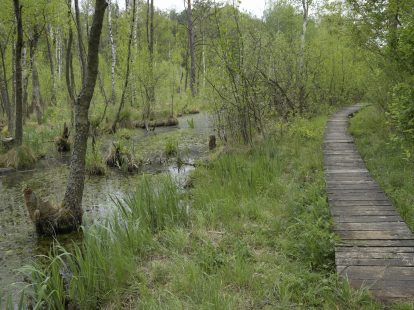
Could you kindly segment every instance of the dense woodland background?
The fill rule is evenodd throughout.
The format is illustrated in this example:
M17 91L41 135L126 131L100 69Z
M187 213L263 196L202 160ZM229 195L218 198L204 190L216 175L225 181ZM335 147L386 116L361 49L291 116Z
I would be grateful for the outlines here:
M149 118L152 113L174 114L189 106L206 107L220 113L220 126L227 127L227 133L249 144L255 131L266 133L269 115L274 114L285 120L292 115L314 113L325 106L339 105L363 100L378 103L390 111L390 120L405 133L410 114L406 101L410 98L413 61L412 49L412 1L307 1L277 1L269 5L261 20L238 11L237 6L217 4L211 1L196 1L181 12L163 12L155 10L153 1L128 1L120 7L116 2L110 2L105 16L99 52L99 75L90 113L91 123L96 128L107 129L116 122ZM94 5L93 1L84 1L71 8L66 1L21 1L23 32L22 64L23 72L23 121L31 128L30 118L34 115L39 124L70 122L73 97L79 93ZM14 135L15 103L16 93L14 79L16 70L13 60L16 56L16 20L12 1L2 1L0 30L2 115L8 127L3 130L4 135Z

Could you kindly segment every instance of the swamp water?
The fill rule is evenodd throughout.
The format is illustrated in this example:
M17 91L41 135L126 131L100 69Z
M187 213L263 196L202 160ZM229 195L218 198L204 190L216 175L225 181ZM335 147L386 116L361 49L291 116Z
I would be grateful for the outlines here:
M16 293L23 278L18 269L34 260L36 255L47 254L53 239L38 236L25 208L22 191L26 185L32 188L37 195L45 200L55 201L62 198L65 190L68 173L68 156L57 159L40 160L35 170L17 172L0 177L0 298L10 292ZM136 143L137 147L150 143L156 134L158 139L167 141L171 135L179 133L180 138L178 142L180 158L186 163L179 168L175 159L162 164L156 160L143 166L138 173L132 175L113 170L108 170L108 175L101 177L86 177L83 199L84 216L86 224L95 219L103 218L113 212L114 208L113 197L122 199L135 191L138 181L142 177L143 173L150 174L162 173L171 175L177 186L183 186L190 171L195 168L190 164L208 155L208 136L213 133L212 123L208 114L202 113L178 118L180 123L177 127L156 128L154 132L148 134L143 130L137 129L136 134L131 137L128 143ZM160 149L158 153L163 153L165 149ZM107 140L105 144L110 145L111 141ZM65 240L58 239L64 244Z

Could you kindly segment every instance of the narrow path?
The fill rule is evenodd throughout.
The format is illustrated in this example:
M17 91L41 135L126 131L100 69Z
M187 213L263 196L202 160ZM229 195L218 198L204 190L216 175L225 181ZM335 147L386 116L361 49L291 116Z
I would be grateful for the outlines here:
M352 286L358 288L362 286L369 288L372 294L381 300L390 301L405 299L414 300L414 236L377 183L373 180L357 150L352 137L347 131L349 116L360 109L360 104L343 109L332 116L328 122L325 133L324 150L324 164L329 205L334 221L334 229L341 239L341 243L335 249L337 273L348 279Z

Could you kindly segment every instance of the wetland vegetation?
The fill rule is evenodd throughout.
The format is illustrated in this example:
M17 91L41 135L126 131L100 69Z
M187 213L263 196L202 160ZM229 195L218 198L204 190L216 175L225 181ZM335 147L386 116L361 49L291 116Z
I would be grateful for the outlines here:
M335 273L335 245L340 241L333 231L325 186L322 146L327 116L343 106L359 102L371 103L351 120L350 130L368 167L390 197L412 231L414 227L414 179L412 175L414 147L414 55L413 0L364 1L268 0L260 18L243 10L243 1L186 0L181 11L157 9L157 0L39 0L1 0L0 7L0 309L334 309L412 309L410 302L385 305L373 298L366 289L355 289Z

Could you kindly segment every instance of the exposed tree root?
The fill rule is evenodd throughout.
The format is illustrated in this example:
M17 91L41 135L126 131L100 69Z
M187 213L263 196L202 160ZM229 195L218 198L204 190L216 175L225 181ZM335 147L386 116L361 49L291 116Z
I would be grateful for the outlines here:
M81 225L82 219L82 209L75 212L62 206L54 206L48 201L44 201L37 197L31 188L25 188L24 193L25 205L29 213L31 219L35 225L36 231L39 235L45 235L52 236L63 233L67 233L77 229Z

